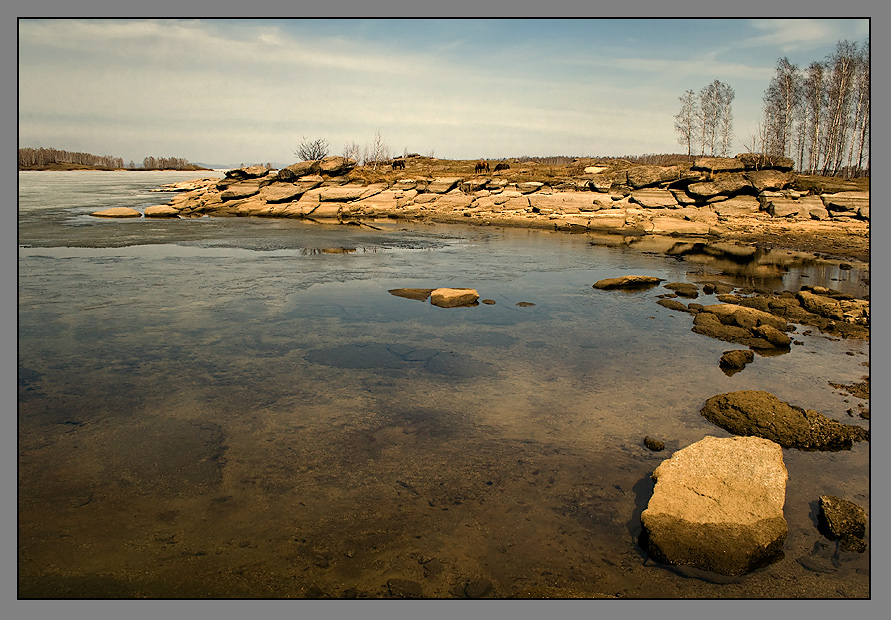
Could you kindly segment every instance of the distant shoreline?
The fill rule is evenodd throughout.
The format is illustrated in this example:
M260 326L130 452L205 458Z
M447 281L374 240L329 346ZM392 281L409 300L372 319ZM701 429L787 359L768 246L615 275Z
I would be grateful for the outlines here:
M77 164L67 163L53 163L40 166L19 166L18 171L111 171L134 172L150 172L154 171L173 172L182 172L211 171L214 169L193 165L182 168L158 169L130 168L115 168Z

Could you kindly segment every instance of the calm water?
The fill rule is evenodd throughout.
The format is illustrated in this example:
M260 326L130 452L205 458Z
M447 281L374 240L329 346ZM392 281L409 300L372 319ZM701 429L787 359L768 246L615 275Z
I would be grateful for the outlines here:
M598 279L637 272L676 281L718 280L772 291L818 283L857 294L867 291L867 266L846 270L802 254L762 253L750 264L697 253L665 257L666 242L535 231L375 222L375 228L250 218L104 220L88 214L101 208L163 204L172 194L150 192L164 183L195 178L195 173L42 173L19 174L19 595L26 597L171 597L175 598L459 596L542 596L847 598L869 596L869 554L841 554L815 529L818 497L830 493L869 507L869 444L838 453L784 452L789 475L785 508L789 528L784 560L740 579L722 579L653 563L638 546L639 516L652 493L651 471L671 453L708 435L729 436L698 414L707 397L732 390L760 389L843 422L870 425L855 414L864 402L828 384L857 382L868 373L868 344L797 333L804 345L778 356L762 356L730 378L717 367L721 353L736 346L692 333L692 317L656 305L661 288L629 294L592 289ZM393 288L473 287L496 304L445 310L387 293ZM665 441L666 451L653 454L642 445L646 435Z

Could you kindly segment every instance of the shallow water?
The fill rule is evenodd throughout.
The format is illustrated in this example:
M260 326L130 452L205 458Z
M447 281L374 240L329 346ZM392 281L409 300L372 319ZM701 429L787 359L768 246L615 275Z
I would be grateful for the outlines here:
M838 453L784 452L789 475L784 513L790 526L783 560L742 578L728 579L652 563L638 545L639 517L652 491L651 472L671 453L707 435L730 436L698 415L707 397L732 390L761 389L845 423L870 424L856 415L862 401L828 384L852 384L868 374L869 344L801 332L787 355L763 356L730 378L717 367L721 353L736 346L692 333L692 317L655 304L662 287L631 293L592 289L596 280L632 273L656 275L670 282L711 279L771 291L817 283L860 295L867 290L868 266L847 269L796 253L759 253L755 261L728 260L668 241L507 229L376 222L377 229L252 218L103 220L88 214L105 207L158 205L171 196L148 191L163 183L194 178L196 173L20 173L19 214L19 595L25 597L251 597L528 596L849 598L869 596L869 554L841 553L816 530L818 496L834 494L869 508L869 444ZM472 287L496 304L446 310L387 293L392 288ZM642 445L646 435L665 441L665 452L652 453Z

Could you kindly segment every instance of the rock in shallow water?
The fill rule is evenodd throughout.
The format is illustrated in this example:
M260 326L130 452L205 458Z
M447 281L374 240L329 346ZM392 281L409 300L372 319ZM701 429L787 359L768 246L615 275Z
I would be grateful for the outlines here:
M776 396L764 391L744 390L714 396L708 399L700 413L708 420L726 430L737 435L761 437L775 442L786 448L832 451L850 449L854 442L869 440L869 431L855 425L845 425L830 419L815 411L801 408L779 400Z
M725 575L742 575L781 559L787 528L783 512L787 474L780 445L767 440L753 437L722 438L707 437L677 452L657 467L653 474L656 483L653 494L641 517L643 529L641 543L653 559L667 564L689 566Z

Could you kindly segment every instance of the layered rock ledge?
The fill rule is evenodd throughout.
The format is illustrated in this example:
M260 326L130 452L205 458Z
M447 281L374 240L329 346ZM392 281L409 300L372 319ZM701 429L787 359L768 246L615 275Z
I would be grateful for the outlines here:
M572 232L601 232L625 235L674 235L727 238L782 245L789 236L855 237L859 255L869 243L869 192L842 191L830 193L816 187L805 191L794 189L796 178L788 161L761 161L743 153L735 158L702 158L693 164L658 166L611 165L578 167L575 172L555 179L529 165L520 165L489 175L472 174L473 165L457 176L461 163L437 167L438 160L419 157L406 159L406 169L386 173L356 166L356 161L332 156L316 162L300 162L277 171L258 166L227 171L225 179L206 178L166 187L179 193L166 205L181 218L209 216L241 216L303 218L355 224L380 218L409 219L491 225L544 228ZM146 210L146 217L172 217L170 210Z

